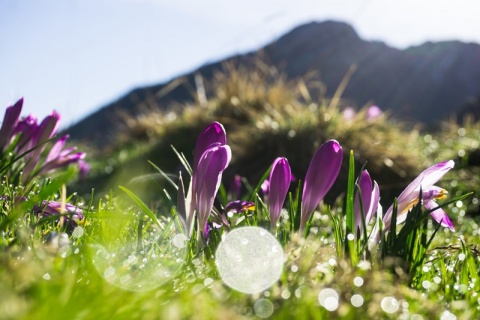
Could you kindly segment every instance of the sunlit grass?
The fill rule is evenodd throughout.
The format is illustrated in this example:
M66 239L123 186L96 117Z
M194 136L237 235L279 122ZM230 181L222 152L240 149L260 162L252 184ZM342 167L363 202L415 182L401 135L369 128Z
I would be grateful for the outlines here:
M289 82L276 70L260 64L253 72L227 65L225 74L216 74L214 83L206 84L207 99L169 111L147 113L130 119L115 151L104 158L93 159L93 178L84 182L79 196L73 169L35 180L27 187L10 181L7 173L0 186L0 266L0 319L224 319L266 318L285 319L360 319L474 319L480 316L480 244L480 219L478 215L478 162L479 124L467 122L462 126L451 123L431 132L397 122L385 113L374 119L367 119L368 106L357 109L353 117L345 118L346 101L323 98L317 102L310 95L315 90L322 91L322 85L307 78ZM256 208L227 216L231 229L256 225L270 232L268 201L258 188L276 156L287 156L296 177L276 229L271 231L283 248L286 260L280 278L267 290L247 295L225 285L215 265L215 251L227 233L227 228L211 229L208 246L201 250L195 232L188 240L177 210L177 191L146 160L151 160L176 183L180 170L187 189L190 177L173 151L171 144L191 162L196 138L203 128L214 120L223 122L228 133L228 143L232 148L233 158L214 206L220 214L230 198L229 181L236 173L244 177L240 199L253 201ZM368 250L365 238L352 246L348 234L348 190L363 165L380 185L382 201L389 205L407 183L427 166L453 158L456 166L439 184L449 192L448 201L474 191L473 196L456 200L444 207L452 219L456 231L438 227L418 205L410 214L418 216L418 224L403 227L417 230L406 245L408 256L403 250L379 247ZM337 139L344 149L345 157L337 184L313 214L304 237L297 232L302 183L312 154L319 145L331 138ZM62 222L67 213L46 217L32 213L33 205L43 200L67 201L83 209L84 219L71 228ZM20 205L15 201L16 195L27 196L27 200ZM90 197L92 182L97 188ZM259 244L251 243L252 252ZM350 150L354 151L350 167Z

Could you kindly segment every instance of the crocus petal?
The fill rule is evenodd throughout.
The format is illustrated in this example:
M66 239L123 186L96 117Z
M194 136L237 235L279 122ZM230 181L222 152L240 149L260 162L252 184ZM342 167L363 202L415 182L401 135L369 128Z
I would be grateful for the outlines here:
M241 213L246 211L253 210L255 206L254 202L245 201L241 200L237 200L230 202L225 206L224 211L227 215L230 212L237 213Z
M366 218L367 223L370 222L373 217L377 211L380 205L379 200L380 202L380 192L379 187L376 181L374 181L373 189L372 192L371 205L368 211Z
M42 143L46 141L52 137L56 133L60 119L60 115L55 111L54 111L44 119L40 124L34 139L36 145L37 144Z
M228 165L231 159L231 151L228 145L216 146L205 151L199 161L196 174L196 183L197 215L200 229L203 232L209 215L213 207L214 200L217 192L220 185L222 174Z
M91 169L91 167L87 162L82 159L81 159L77 162L79 169L79 177L81 180L85 180L89 173Z
M66 142L66 141L69 137L69 135L67 134L58 140L51 149L46 158L45 162L49 162L58 157L59 157L60 153L62 150Z
M48 216L61 213L62 203L57 201L42 201L41 205L34 206L33 210L36 215L42 214L44 216ZM76 220L82 220L84 217L82 209L69 203L65 203L65 214L68 214L70 216L64 216L71 230L78 225Z
M1 128L0 129L0 148L6 149L11 138L19 118L22 109L23 103L23 98L21 98L12 106L7 107L5 113Z
M358 181L358 186L360 190L360 194L362 198L361 205L360 204L360 197L358 191L355 196L354 208L354 212L355 230L363 231L363 225L362 221L364 215L366 225L370 221L378 206L378 202L380 198L380 194L378 186L375 181L372 188L372 181L369 174L367 170L363 170ZM362 209L363 211L363 217L362 214Z
M65 167L73 163L77 163L85 158L86 154L82 152L77 153L73 154L68 154L64 156L53 159L49 162L45 162L41 167L38 172L39 175L42 175L53 170L54 170Z
M312 159L305 178L302 197L300 231L304 228L306 223L310 216L332 186L337 178L341 166L343 155L342 149L339 143L334 140L329 140L319 147Z
M220 145L226 145L226 133L223 125L218 122L214 122L207 126L202 132L197 139L194 151L193 170L197 168L200 158L203 154L212 144L216 143L220 143Z
M424 191L431 190L432 186L444 176L448 171L454 167L454 160L449 160L433 165L422 172L417 178L412 181L400 195L397 200L398 206L398 213L397 224L403 222L405 217L400 216L410 209L413 203L418 200L420 188ZM389 229L391 225L391 218L393 211L393 205L391 205L385 214L383 221L385 226L385 230Z
M454 231L454 227L452 222L448 216L442 208L438 208L438 204L434 201L432 200L424 203L425 208L429 210L431 210L436 209L430 213L432 217L436 222L441 224L443 227L447 227L452 231Z
M274 228L280 216L284 201L288 192L291 180L291 171L287 158L280 157L275 160L272 166L269 179L270 189L269 197L271 226Z
M264 180L263 183L262 183L260 188L263 194L268 197L270 190L270 184L269 180Z
M60 116L57 112L53 111L50 115L46 117L38 127L36 131L32 136L32 148L40 144L45 142L49 139L55 134L57 129ZM42 147L37 148L25 156L26 164L23 171L23 182L27 181L37 165L41 154L45 146L40 146Z
M33 143L32 138L38 129L37 118L33 115L28 115L28 116L20 120L17 124L14 130L13 135L22 134L18 142L17 149L16 151L20 154L25 152L33 147Z

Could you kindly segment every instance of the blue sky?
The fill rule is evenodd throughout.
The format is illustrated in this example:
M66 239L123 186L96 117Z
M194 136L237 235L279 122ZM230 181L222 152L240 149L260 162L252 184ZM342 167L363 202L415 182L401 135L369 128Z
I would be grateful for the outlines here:
M208 62L212 62L236 53L242 53L261 47L298 25L314 20L332 19L351 23L363 39L383 41L394 47L402 48L428 41L457 40L480 43L480 0L406 0L402 1L374 0L202 0L0 0L0 106L6 106L20 97L25 97L24 113L34 113L41 118L54 109L62 113L62 126L68 126L138 86L163 82Z

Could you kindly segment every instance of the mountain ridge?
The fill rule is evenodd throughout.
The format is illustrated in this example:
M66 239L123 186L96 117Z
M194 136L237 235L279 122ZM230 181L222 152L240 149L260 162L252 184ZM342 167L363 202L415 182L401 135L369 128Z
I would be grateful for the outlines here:
M195 75L201 75L205 81L211 80L215 72L221 71L223 63L232 62L244 66L253 66L254 59L260 51L273 66L277 67L289 78L301 77L314 70L327 89L326 96L332 96L346 73L354 64L356 68L342 96L360 106L373 102L399 118L431 124L468 109L464 107L472 99L480 96L480 45L475 43L466 43L458 41L428 42L403 49L392 48L381 41L364 41L348 23L333 21L313 21L297 27L260 49L244 54L235 55L220 61L208 63L190 72L163 83L134 89L115 101L103 107L67 129L73 139L90 141L97 145L106 145L115 134L116 113L120 111L132 112L147 105L167 108L174 103L182 103L194 100L195 85Z

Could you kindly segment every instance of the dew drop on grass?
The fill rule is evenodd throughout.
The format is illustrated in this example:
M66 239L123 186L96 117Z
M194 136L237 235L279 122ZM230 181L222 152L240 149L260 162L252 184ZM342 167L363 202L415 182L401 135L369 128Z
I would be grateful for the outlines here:
M51 280L51 277L49 273L45 273L42 277L43 279L49 281L47 280Z
M290 291L286 289L287 290L283 290L281 294L282 298L286 300L290 298L291 297L291 293Z
M399 307L399 301L393 297L387 297L383 298L380 305L381 305L382 310L386 312L387 313L394 313L398 311Z
M364 302L364 298L359 294L354 294L351 298L351 303L354 307L358 307L357 308L362 306Z
M213 279L211 278L206 278L204 281L204 286L207 287L211 287L212 283L213 283Z
M205 288L204 287L202 284L197 284L192 288L192 292L194 295L198 293Z
M114 268L110 267L106 269L105 268L104 275L104 276L107 280L115 275L116 271Z
M282 272L284 261L284 256L283 249L274 236L264 229L257 227L242 227L233 230L226 235L219 245L216 252L215 260L220 276L226 285L238 291L251 294L261 292L267 289L277 281L280 277Z
M300 287L296 289L294 293L296 298L301 298L302 296L302 288Z
M457 290L458 290L459 293L464 294L468 291L468 286L464 284L460 284L462 285L459 285Z
M338 303L339 297L338 293L335 290L330 288L326 288L326 289L321 290L318 296L318 300L321 306L322 306L329 311L334 311L338 308L339 302Z
M424 280L422 283L422 287L427 290L431 288L431 282L427 280Z
M464 261L466 257L467 256L463 253L460 253L458 256L458 260L460 261Z
M456 320L457 318L454 314L447 310L445 310L440 317L440 320Z
M358 287L361 287L364 283L364 281L362 277L355 277L353 281L354 285Z
M88 249L92 253L93 263L99 274L103 276L107 282L125 290L141 292L153 290L168 281L172 280L185 264L188 247L185 243L186 236L181 234L180 227L173 229L169 226L177 224L164 223L162 227L156 225L151 222L153 227L145 231L142 236L138 238L138 219L133 215L127 227L118 227L114 221L105 227L103 242L88 245Z
M83 227L79 226L78 226L73 230L72 235L72 237L77 238L79 238L83 236L84 235L84 231Z

